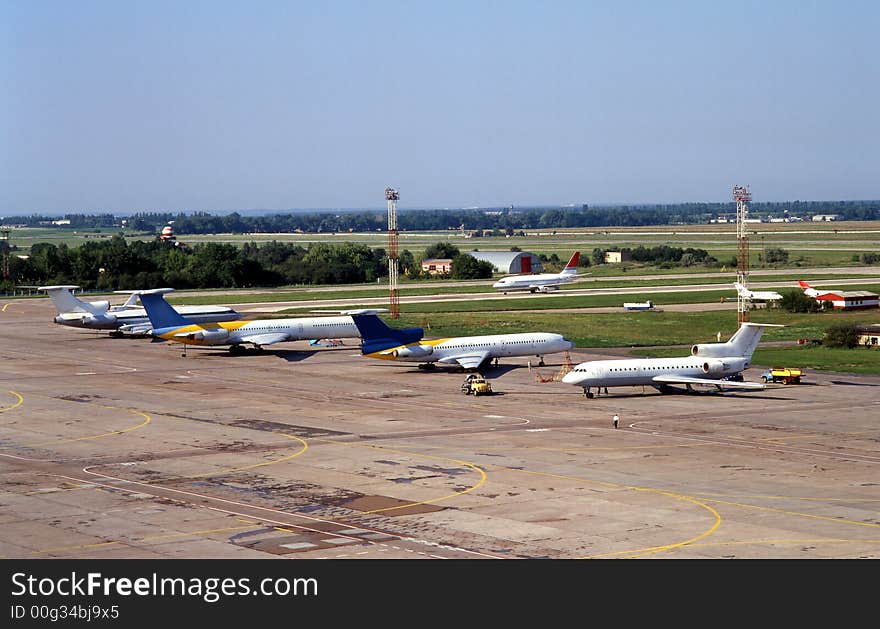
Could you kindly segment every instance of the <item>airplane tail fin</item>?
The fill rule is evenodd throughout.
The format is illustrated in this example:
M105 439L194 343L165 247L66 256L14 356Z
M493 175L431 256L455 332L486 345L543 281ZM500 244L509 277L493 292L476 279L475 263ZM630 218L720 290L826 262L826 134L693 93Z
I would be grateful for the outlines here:
M129 296L123 304L112 307L116 310L124 310L130 308L136 308L139 297L141 291L131 290L118 290L113 293L124 294L129 294Z
M369 354L420 341L425 331L421 328L412 328L396 329L388 327L376 314L351 314L352 318L359 331L362 341L361 349L363 354Z
M804 281L800 281L798 282L804 293L808 296L817 296L820 292L814 288Z
M580 252L576 250L563 270L562 273L567 275L572 274L576 274L578 268Z
M80 287L73 285L58 285L56 286L42 286L37 288L37 290L46 292L52 300L58 314L69 312L79 312L97 314L103 312L106 308L102 310L94 305L76 298L71 291ZM103 301L98 303L103 306Z
M187 319L182 316L164 299L163 294L169 292L169 289L157 289L139 292L139 297L152 326L154 330L157 329L194 325L194 322Z
M750 358L757 346L765 328L768 327L784 327L783 325L777 324L765 324L749 322L743 322L735 334L729 339L725 345L729 346L731 352L726 355L730 356Z

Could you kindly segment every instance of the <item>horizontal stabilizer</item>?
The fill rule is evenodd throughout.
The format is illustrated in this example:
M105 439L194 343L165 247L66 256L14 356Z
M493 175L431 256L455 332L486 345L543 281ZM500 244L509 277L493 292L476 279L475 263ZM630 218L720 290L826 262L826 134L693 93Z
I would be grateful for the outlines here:
M116 294L141 295L151 295L166 294L174 291L176 289L170 288L158 288L156 289L130 290L120 290L112 291Z

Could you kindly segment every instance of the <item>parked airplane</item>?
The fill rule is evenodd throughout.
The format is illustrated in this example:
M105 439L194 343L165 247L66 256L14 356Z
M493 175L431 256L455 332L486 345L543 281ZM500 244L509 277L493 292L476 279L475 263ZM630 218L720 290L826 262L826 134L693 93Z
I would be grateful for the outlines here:
M752 301L763 301L763 302L780 300L783 298L781 294L773 291L753 291L745 287L742 283L736 282L734 284L739 296L741 296Z
M505 294L509 291L527 290L533 293L538 292L547 292L558 289L561 284L570 282L579 276L577 272L580 253L576 250L562 272L558 273L531 274L510 276L502 278L493 284L493 288L500 290Z
M119 291L130 295L124 304L111 306L107 300L89 302L78 299L71 291L80 287L71 285L39 286L38 290L47 292L55 306L57 315L53 320L57 324L81 328L108 330L113 330L112 335L119 336L126 332L134 334L147 333L152 327L145 309L136 304L141 291ZM237 320L241 315L228 306L180 306L177 311L196 322L202 323ZM170 288L154 289L166 293L174 290Z
M354 314L353 319L363 339L361 349L363 355L381 359L419 362L419 368L434 368L436 363L448 365L458 365L465 369L475 369L487 364L494 359L497 365L499 358L513 356L537 356L540 360L539 365L543 365L543 355L567 351L573 348L573 343L558 334L538 332L446 338L423 341L423 328L392 329L374 314Z
M737 332L726 343L695 344L691 350L691 356L676 358L633 359L588 361L577 365L563 377L562 382L582 387L587 398L594 397L591 388L601 389L606 387L647 385L655 387L663 394L673 391L672 384L684 384L690 392L693 385L713 385L721 391L724 387L751 389L765 389L764 383L742 381L741 372L750 366L751 358L765 327L785 327L781 325L743 322Z
M258 350L265 346L281 342L302 340L359 337L359 332L350 316L332 316L253 320L243 320L205 324L199 324L182 316L167 303L160 291L141 291L140 298L152 325L151 334L156 338L174 341L189 345L213 346L228 345L230 353L241 353L243 344L251 344ZM367 310L354 312L376 312Z

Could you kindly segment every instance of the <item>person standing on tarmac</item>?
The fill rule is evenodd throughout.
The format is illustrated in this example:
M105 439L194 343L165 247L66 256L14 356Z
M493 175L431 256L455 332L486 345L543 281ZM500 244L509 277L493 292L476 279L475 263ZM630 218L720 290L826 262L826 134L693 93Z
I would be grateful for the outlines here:
M616 413L613 417L613 426L616 430L618 428L619 418L619 417Z

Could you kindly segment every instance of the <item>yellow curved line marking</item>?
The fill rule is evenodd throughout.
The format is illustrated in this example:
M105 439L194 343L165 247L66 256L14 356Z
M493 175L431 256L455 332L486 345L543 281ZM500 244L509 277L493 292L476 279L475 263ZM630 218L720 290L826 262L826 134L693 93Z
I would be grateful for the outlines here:
M746 499L782 499L803 501L826 502L880 502L880 498L838 498L785 496L767 495L746 495L732 494L710 493L699 493L698 495L705 499L714 500L719 497Z
M5 312L8 307L11 304L6 302L0 311Z
M715 532L721 524L721 516L714 508L692 497L668 491L625 485L603 481L599 481L569 476L529 470L523 470L501 466L495 466L503 469L511 471L550 477L566 480L595 484L617 489L622 489L652 493L670 497L676 500L690 502L708 511L713 515L714 523L702 533L689 539L671 544L640 549L634 549L586 556L581 558L585 559L621 555L628 555L632 557L656 553L687 545L704 538Z
M856 543L860 542L873 544L880 543L880 539L857 539L835 538L819 538L817 539L788 539L744 540L724 542L713 542L692 544L695 546L702 547L723 546L746 545L781 544L828 543Z
M308 443L303 439L297 436L284 433L276 433L288 438L298 441L302 444L302 448L292 454L268 461L246 466L213 472L208 472L199 474L175 477L156 480L149 483L152 484L190 478L194 478L218 476L243 471L274 464L289 460L302 454L308 449Z
M79 404L86 404L114 410L122 410L139 415L145 418L143 422L137 425L120 430L89 436L59 440L55 440L29 444L25 444L19 447L33 447L94 439L121 434L142 428L147 425L152 421L149 414L134 409L102 404L86 400L84 401L77 401L54 397L49 395L31 393L32 395L49 399ZM6 448L15 446L0 446Z
M120 430L89 436L74 438L59 440L55 440L30 444L24 444L24 447L35 447L47 445L89 440L101 438L109 436L118 435L144 427L151 422L151 417L146 413L132 409L120 409L145 417L144 421L137 425ZM114 407L106 407L109 408L116 408Z
M849 524L872 528L880 528L880 523L875 523L854 521L847 519L803 513L755 505L751 505L709 498L712 502L745 508L753 509L788 515L792 515L841 524Z
M668 496L678 500L683 500L704 508L712 513L715 519L714 524L708 529L702 533L689 539L671 544L657 546L640 549L590 555L582 557L584 559L625 555L629 558L636 558L690 545L709 536L719 528L721 523L721 516L715 509L708 505L688 496L665 491L661 491L645 488L630 487L630 489Z
M23 402L23 396L16 392L11 390L7 392L17 397L18 401L14 404L12 406L0 408L0 413L12 410L20 406Z
M477 472L480 476L480 480L475 484L463 490L441 497L415 502L408 502L407 504L361 512L364 514L373 514L414 507L421 505L431 504L463 495L477 489L487 482L487 476L483 469L476 465L468 462L456 459L400 450L369 444L352 443L320 439L313 440L336 445L341 445L361 447L376 449L411 456L416 456L443 461L451 461L462 466L467 467Z

